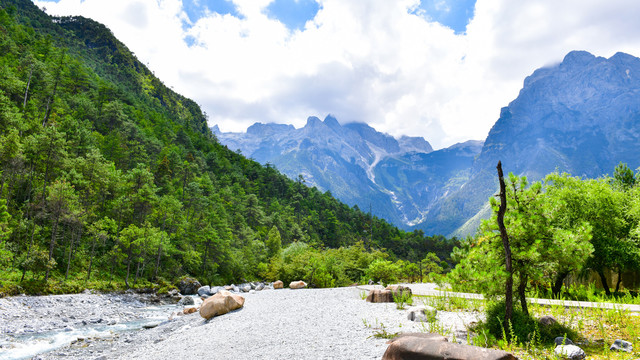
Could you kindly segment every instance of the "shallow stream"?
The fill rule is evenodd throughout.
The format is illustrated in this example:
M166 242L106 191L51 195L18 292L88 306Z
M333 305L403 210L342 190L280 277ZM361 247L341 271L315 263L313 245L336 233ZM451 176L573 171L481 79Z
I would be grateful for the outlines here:
M10 318L6 312L1 321L12 321L22 324L11 326L2 326L4 331L0 335L0 359L12 360L29 359L35 356L62 348L76 342L113 339L123 333L137 331L156 326L169 320L172 314L184 308L178 305L141 306L140 301L124 301L118 298L117 306L114 310L102 312L99 317L87 318L80 320L82 315L71 316L74 321L67 320L67 311L60 311L49 303L50 309L44 315L36 313L35 306L27 306L24 301L22 305L35 311L31 312L17 312L21 315ZM74 306L85 306L84 312L85 316L96 313L92 307L101 305L83 300ZM0 310L10 311L0 306ZM56 322L56 318L65 320Z

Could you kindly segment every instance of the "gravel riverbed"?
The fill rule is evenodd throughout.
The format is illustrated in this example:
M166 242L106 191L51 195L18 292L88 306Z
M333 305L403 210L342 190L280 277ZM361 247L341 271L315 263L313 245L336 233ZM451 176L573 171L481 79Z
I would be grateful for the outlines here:
M372 336L384 329L389 333L426 331L425 324L408 321L406 311L396 309L396 305L388 303L378 304L367 303L362 298L363 291L356 288L337 288L335 289L268 290L243 294L246 300L242 309L206 321L197 314L179 316L174 314L184 308L176 305L149 308L148 302L133 295L91 295L87 294L39 297L19 297L0 299L0 358L20 358L11 354L16 352L15 338L27 335L55 331L63 333L98 327L97 332L84 334L80 332L66 344L32 358L37 359L164 359L187 358L244 359L380 359L387 347L386 340ZM478 313L440 311L438 315L438 324L449 331L450 338L466 339L465 325L478 319ZM130 323L145 324L152 328L136 330L116 328L113 323L116 318L115 322L121 324ZM98 326L105 321L104 327Z

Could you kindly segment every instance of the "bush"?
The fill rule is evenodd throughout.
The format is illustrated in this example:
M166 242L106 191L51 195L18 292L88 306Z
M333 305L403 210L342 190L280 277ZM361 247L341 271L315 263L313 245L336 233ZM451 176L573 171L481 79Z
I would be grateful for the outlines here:
M505 331L502 325L505 314L505 302L497 302L487 306L486 318L486 322L479 324L475 331L478 333L484 333L488 332L492 337L510 342L521 343L529 343L534 342L542 344L553 344L555 338L561 336L565 336L575 340L578 336L577 332L568 327L558 323L547 326L539 325L538 320L530 316L525 315L519 308L514 308L510 329Z
M392 262L387 260L377 259L369 265L366 274L369 278L375 281L375 282L380 281L384 284L388 284L393 283L398 281L398 274L400 273L400 269L398 265Z

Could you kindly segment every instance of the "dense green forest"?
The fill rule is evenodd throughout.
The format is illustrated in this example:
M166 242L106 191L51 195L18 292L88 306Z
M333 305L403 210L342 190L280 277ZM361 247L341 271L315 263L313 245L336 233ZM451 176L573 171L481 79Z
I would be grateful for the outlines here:
M629 276L623 284L624 273L637 274L640 270L640 185L633 171L625 164L619 164L614 170L614 176L590 179L555 173L550 174L541 182L528 183L527 179L510 174L506 182L507 209L504 218L511 254L514 294L521 304L522 312L528 314L526 298L536 293L541 296L567 296L584 300L578 294L562 293L575 289L563 287L568 277L574 281L582 278L582 283L598 281L607 296L622 291L637 290L637 276ZM455 269L448 275L448 281L458 290L479 292L491 297L504 294L506 281L509 275L505 268L505 249L498 230L497 215L500 206L495 198L490 198L493 214L491 219L484 220L475 237L466 239L453 255L459 262Z
M427 238L421 231L407 233L358 209L348 207L327 194L306 186L302 178L292 182L271 166L263 166L220 145L207 127L207 117L196 103L171 91L101 24L82 17L49 17L28 0L0 1L0 293L74 291L90 286L132 287L155 282L171 282L184 275L194 276L206 283L218 284L257 279L265 280L303 278L315 286L345 285L364 279L371 264L405 259L395 264L414 275L417 263L424 259L446 260L455 242L439 236Z

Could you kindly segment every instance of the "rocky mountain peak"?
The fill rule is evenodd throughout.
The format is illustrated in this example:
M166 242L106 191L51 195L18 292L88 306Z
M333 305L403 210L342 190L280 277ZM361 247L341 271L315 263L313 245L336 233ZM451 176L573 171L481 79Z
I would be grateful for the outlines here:
M338 121L335 117L331 115L327 115L324 120L324 124L329 127L334 129L338 129L342 127L341 126Z

